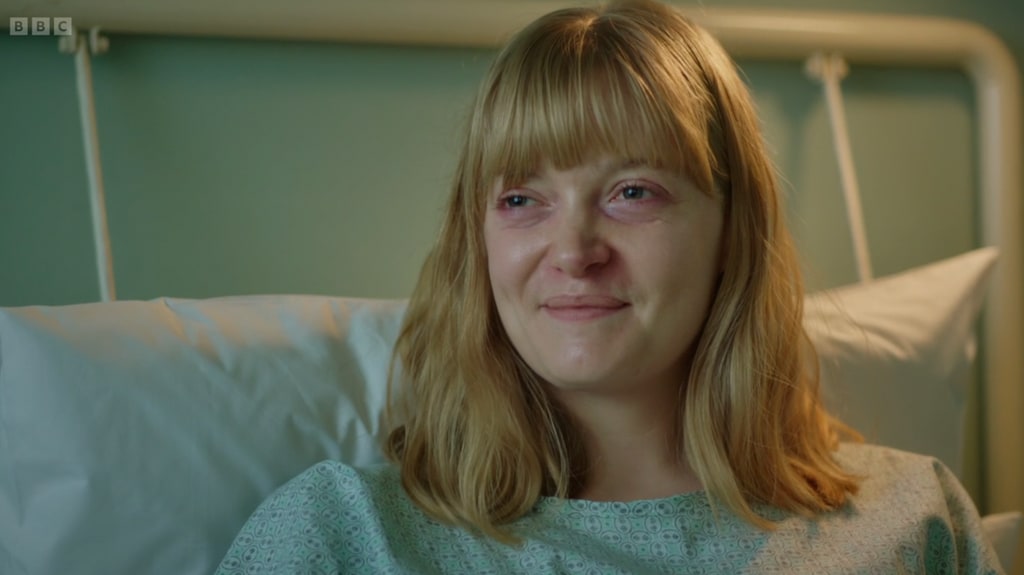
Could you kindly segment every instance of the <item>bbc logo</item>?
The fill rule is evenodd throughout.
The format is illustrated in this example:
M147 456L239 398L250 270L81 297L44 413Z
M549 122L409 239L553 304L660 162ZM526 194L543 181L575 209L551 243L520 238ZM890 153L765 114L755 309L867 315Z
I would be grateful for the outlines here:
M11 17L9 32L11 36L17 36L36 35L47 36L51 35L58 36L71 36L73 29L72 18L68 17L56 17L52 18L46 17Z

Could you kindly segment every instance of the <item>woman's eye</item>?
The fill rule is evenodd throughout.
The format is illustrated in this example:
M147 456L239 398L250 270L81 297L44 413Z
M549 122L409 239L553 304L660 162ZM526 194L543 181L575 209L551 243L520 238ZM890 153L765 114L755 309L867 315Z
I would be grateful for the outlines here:
M647 188L639 185L629 185L622 188L621 189L618 195L627 200L638 200L647 199L651 193Z
M529 204L531 200L526 196L518 194L510 194L502 198L500 203L502 207L513 208L523 207Z

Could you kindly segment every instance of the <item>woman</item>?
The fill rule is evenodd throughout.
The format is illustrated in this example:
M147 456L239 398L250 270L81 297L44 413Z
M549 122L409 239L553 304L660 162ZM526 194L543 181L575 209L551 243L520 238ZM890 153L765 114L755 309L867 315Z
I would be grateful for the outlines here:
M822 409L815 356L802 328L802 290L798 265L780 210L778 192L750 98L727 55L709 35L666 7L644 1L556 11L529 25L501 52L481 87L468 127L443 228L414 292L395 355L403 376L403 420L388 437L387 453L396 465L359 471L331 461L315 467L281 489L259 509L236 540L219 571L395 573L652 573L996 571L997 561L979 534L978 515L954 477L933 460L863 445L838 446L841 434L853 435Z

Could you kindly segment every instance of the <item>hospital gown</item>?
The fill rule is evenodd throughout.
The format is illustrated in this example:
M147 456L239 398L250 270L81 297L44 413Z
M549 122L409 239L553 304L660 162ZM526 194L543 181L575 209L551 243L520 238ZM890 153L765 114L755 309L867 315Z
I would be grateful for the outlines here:
M694 492L661 499L626 502L599 502L542 498L530 513L514 523L515 532L525 537L522 547L514 547L432 520L411 502L401 487L398 472L392 465L358 470L336 462L321 462L278 490L249 519L217 571L219 575L266 573L467 574L614 574L859 573L1002 573L992 548L983 537L977 510L953 474L935 459L875 446L843 445L836 457L848 470L865 477L859 493L843 508L811 520L762 505L758 512L780 523L774 531L759 530L719 505L717 518L704 492Z

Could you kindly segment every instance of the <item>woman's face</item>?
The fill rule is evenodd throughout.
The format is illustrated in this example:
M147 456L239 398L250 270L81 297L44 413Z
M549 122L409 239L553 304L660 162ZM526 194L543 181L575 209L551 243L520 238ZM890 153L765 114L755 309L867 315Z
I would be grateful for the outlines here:
M700 191L684 176L620 158L603 156L566 170L557 170L547 163L523 183L510 188L497 181L488 198L484 227L489 274L498 313L510 340L530 368L558 389L568 391L638 391L649 386L677 386L686 380L693 348L710 308L721 267L723 209L721 200Z

